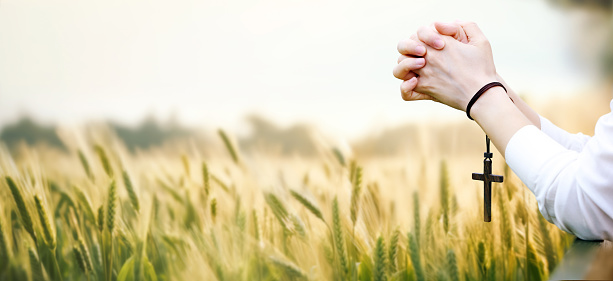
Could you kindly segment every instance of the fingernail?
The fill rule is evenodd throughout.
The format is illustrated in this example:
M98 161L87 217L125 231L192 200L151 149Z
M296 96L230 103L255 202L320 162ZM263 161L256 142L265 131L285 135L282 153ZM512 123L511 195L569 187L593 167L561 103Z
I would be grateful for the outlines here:
M416 58L416 61L415 62L417 66L423 66L425 63L425 59L423 58Z
M444 47L444 43L443 40L439 39L436 39L433 43L433 44L435 48L440 49Z
M421 55L425 54L426 50L426 48L424 46L418 45L415 49L417 55Z

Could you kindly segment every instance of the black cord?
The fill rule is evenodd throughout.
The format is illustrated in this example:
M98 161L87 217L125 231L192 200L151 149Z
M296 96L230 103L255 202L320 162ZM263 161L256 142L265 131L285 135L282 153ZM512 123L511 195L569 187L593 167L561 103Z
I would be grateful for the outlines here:
M488 90L494 87L500 86L501 87L507 92L507 91L503 84L499 82L491 82L482 87L472 98L469 102L467 106L466 113L468 117L471 120L475 120L470 116L470 111L475 102L479 99L480 96Z

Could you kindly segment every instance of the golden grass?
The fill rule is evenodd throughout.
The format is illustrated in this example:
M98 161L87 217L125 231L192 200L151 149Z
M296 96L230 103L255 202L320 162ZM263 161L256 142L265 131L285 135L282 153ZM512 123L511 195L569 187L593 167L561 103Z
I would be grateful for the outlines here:
M321 153L313 158L298 158L255 152L242 154L221 129L219 145L207 151L196 149L186 154L181 148L128 152L120 142L109 136L102 140L93 136L79 146L70 147L68 153L37 147L22 147L17 156L0 147L0 232L0 280L281 280L526 280L546 279L573 238L543 220L538 213L533 196L508 169L498 154L494 159L494 173L505 173L505 183L493 185L492 223L483 222L482 185L470 179L470 173L481 170L480 154L427 153L437 147L431 141L427 151L414 157L352 157L332 148L321 148ZM481 151L481 142L474 142L470 150Z

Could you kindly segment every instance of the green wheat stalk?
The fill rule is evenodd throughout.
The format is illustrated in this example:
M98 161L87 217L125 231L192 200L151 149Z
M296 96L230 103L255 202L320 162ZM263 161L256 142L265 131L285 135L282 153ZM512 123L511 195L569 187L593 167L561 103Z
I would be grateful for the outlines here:
M450 281L459 281L459 271L456 259L455 251L454 253L453 249L449 249L447 253L447 271L449 278L450 276Z
M28 248L28 253L30 265L30 269L32 274L32 279L33 281L44 280L43 269L42 271L41 263L36 253L33 248Z
M397 271L397 264L398 246L400 234L399 230L395 230L391 238L389 247L388 256L388 261L389 273L393 273Z
M78 247L74 246L76 247L73 247L73 252L76 262L78 266L85 275L89 274L88 273L88 269L85 263L85 258L84 260L83 255Z
M95 145L94 148L96 152L97 153L103 167L103 168L108 176L108 177L113 178L113 170L111 164L107 155L106 152L103 147L99 145Z
M551 238L547 225L548 223L540 213L537 206L536 212L538 217L539 226L540 232L544 245L545 256L547 260L548 267L548 271L551 273L555 267L556 263L556 255L555 255Z
M94 180L94 177L92 172L88 161L86 157L83 152L79 149L78 151L78 155L81 163L86 174L91 180Z
M362 185L362 168L358 166L356 169L353 180L352 179L353 187L351 199L350 213L352 222L355 229L355 226L357 219L359 211L359 205L360 193Z
M122 174L125 186L131 203L134 209L138 212L140 211L140 207L139 200L129 175L126 170L123 170Z
M421 263L421 260L418 248L418 243L412 233L408 232L408 241L410 252L409 250L410 254L411 261L413 265L417 279L418 280L425 280L424 273Z
M97 224L98 230L102 233L104 230L104 220L105 222L104 213L104 209L102 204L98 209L97 214Z
M348 272L349 268L347 254L345 249L345 245L343 233L341 223L338 203L338 199L335 197L333 201L333 224L334 242L336 251L339 257L340 264L341 268L341 272L346 275Z
M235 164L239 164L239 160L238 155L236 150L226 133L221 129L219 129L218 132L219 136L220 136L225 146L232 158Z
M0 276L2 276L2 274L7 267L8 267L10 258L9 254L9 250L6 237L6 233L1 219L0 220Z
M45 242L52 251L56 249L56 244L55 233L52 228L45 208L41 201L40 197L38 195L34 196L37 211L42 225Z
M440 185L440 192L443 220L443 225L445 233L449 233L449 188L448 175L447 166L444 160L441 164Z
M208 167L205 161L204 163L203 161L202 166L203 184L206 197L207 196L208 196L210 192L210 177Z
M385 243L384 245L383 237L379 236L377 240L375 249L374 258L374 271L373 273L374 281L386 281L386 271L385 273L386 264Z
M414 191L413 195L413 199L414 219L414 229L415 239L418 243L419 246L421 229L420 216L420 211L419 196L418 191Z
M311 201L296 191L292 190L290 190L290 194L299 202L305 207L314 215L325 223L321 210Z
M23 226L33 239L35 243L37 243L37 239L34 231L33 224L31 217L26 205L21 191L17 186L13 179L8 175L5 179L10 189L21 218Z
M217 200L216 198L212 198L210 204L210 209L211 217L213 221L214 222L215 222L217 214Z
M78 246L86 268L89 272L93 272L93 262L91 258L91 256L88 249L83 240L84 239L79 239L79 244Z
M116 182L113 180L110 185L108 195L107 201L106 224L108 231L112 234L114 229L115 223L115 219L117 203L117 199L118 199Z

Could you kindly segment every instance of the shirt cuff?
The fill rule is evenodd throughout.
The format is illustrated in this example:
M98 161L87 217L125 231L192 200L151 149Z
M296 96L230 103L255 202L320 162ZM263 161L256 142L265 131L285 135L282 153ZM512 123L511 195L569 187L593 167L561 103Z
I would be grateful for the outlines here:
M550 220L549 212L547 207L552 205L553 194L548 194L551 174L546 172L547 167L553 165L557 155L563 153L567 150L532 124L523 127L512 136L507 145L505 152L505 158L508 165L514 172L535 195L538 202L541 212L546 219Z

